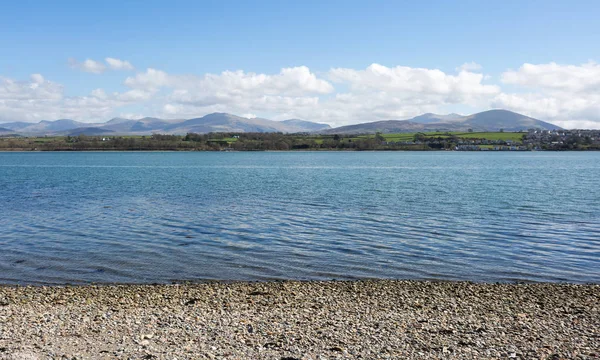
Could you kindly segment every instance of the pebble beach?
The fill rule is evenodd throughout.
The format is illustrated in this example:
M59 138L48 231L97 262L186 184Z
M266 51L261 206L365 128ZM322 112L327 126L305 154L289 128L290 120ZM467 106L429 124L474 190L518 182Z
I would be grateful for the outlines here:
M116 285L0 287L0 359L366 359L600 359L600 285L550 284L485 284L481 283L380 280L359 281L295 282L224 282L165 285Z

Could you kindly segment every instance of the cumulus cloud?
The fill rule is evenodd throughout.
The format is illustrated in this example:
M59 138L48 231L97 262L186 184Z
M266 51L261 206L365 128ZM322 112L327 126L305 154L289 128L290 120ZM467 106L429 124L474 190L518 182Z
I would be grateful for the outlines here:
M121 93L117 92L107 93L101 89L95 89L89 95L81 96L64 96L64 87L60 84L47 80L40 74L31 74L29 81L18 81L10 78L0 77L0 121L4 122L11 121L36 121L47 119L70 118L85 121L93 121L104 120L120 107L149 100L153 94L149 92L134 89Z
M240 71L225 71L219 74L191 75L172 75L160 70L150 68L126 79L125 84L131 88L153 91L163 88L170 89L162 112L169 116L196 116L215 111L222 111L243 114L258 114L278 119L297 117L327 122L334 125L341 125L358 121L405 118L429 111L436 111L450 104L474 104L484 103L492 96L500 93L499 86L483 84L485 79L483 74L462 70L456 74L448 74L436 69L413 68L401 66L390 68L375 63L362 70L339 68L332 69L321 78L304 66L283 69L277 74L262 74ZM345 86L349 91L345 93L336 93L332 82Z
M157 91L164 88L169 93L166 97L167 102L162 108L165 115L182 117L197 116L216 111L243 114L270 114L274 116L295 109L318 106L319 96L325 95L334 91L333 86L326 80L319 78L305 66L291 68L285 68L275 74L260 74L241 71L225 71L219 74L191 75L172 75L160 70L150 68L125 80L125 85L133 89L143 89L147 91Z
M243 71L225 71L219 74L206 74L202 76L190 75L170 75L163 71L149 68L144 73L140 73L133 77L128 77L124 83L128 86L134 88L149 88L168 87L180 90L186 90L198 94L206 95L219 92L231 95L253 92L259 92L265 95L280 95L299 96L307 93L326 94L334 90L332 85L325 80L317 78L306 66L282 69L279 74L272 75L251 73L247 73Z
M501 93L492 100L492 106L507 108L517 111L570 128L581 127L600 128L600 65L594 62L589 62L579 65L561 65L556 63L538 64L523 64L518 70L508 70L502 74L501 79L503 83L513 85L526 90L525 92Z
M104 120L125 113L131 113L170 118L187 118L200 116L213 112L228 112L249 117L264 117L276 119L299 118L328 123L335 126L386 119L404 119L427 112L445 113L457 106L466 106L481 111L493 108L505 108L570 128L577 127L600 128L600 65L590 62L581 65L539 64L525 64L516 70L508 70L501 74L497 83L490 83L490 78L481 72L481 66L475 63L466 63L449 72L433 69L401 66L389 67L375 63L363 69L333 68L320 75L303 66L285 68L273 73L256 73L239 70L204 74L172 74L158 69L150 68L127 77L122 81L127 90L119 92L96 89L83 96L65 96L63 86L47 79L40 74L32 74L28 80L22 81L0 77L0 120L37 120L69 117L82 121ZM80 63L73 60L71 65L85 71L98 73L108 70L132 70L133 66L128 61L106 57L105 64L89 59ZM504 86L511 91L502 91Z
M134 70L134 68L132 64L128 61L118 59L109 57L108 57L104 59L106 60L105 61L111 69L116 70Z
M69 64L72 68L81 70L82 71L97 74L103 73L106 69L106 66L101 62L96 61L91 59L87 59L82 62L77 61L76 59L70 58L69 60Z
M482 83L484 75L464 70L455 75L447 74L437 69L415 68L400 66L392 68L377 64L372 64L364 70L338 68L330 70L330 76L333 81L346 83L350 85L352 90L361 92L370 91L385 91L411 98L417 96L426 95L443 96L448 102L457 103L479 95L487 95L499 93L499 87L495 85L486 85Z
M455 69L458 71L480 71L482 68L483 67L479 64L475 62L468 62Z
M328 117L336 119L336 124L342 124L351 122L382 119L401 119L427 112L436 112L441 110L446 106L456 104L465 104L476 106L485 104L489 97L500 93L500 88L496 85L489 85L484 83L485 78L483 74L465 70L461 70L456 74L449 74L437 69L415 68L402 66L388 67L378 64L373 64L362 70L343 68L335 68L329 71L328 76L334 82L349 86L349 92L336 94L336 96L323 104Z
M97 74L104 73L107 69L114 70L134 70L133 66L130 62L114 58L109 57L105 58L105 63L91 59L87 59L82 62L80 62L73 58L69 58L68 62L71 68L80 70L86 72Z
M33 83L32 85L35 84L43 84L45 80L43 76L40 74L32 74L30 77Z
M32 74L29 81L18 81L8 78L0 77L0 104L4 103L26 101L32 100L35 101L47 101L61 99L63 89L61 85L45 80L41 74Z
M155 89L161 87L170 86L174 86L176 77L168 75L166 72L158 70L152 68L148 68L145 73L139 73L133 77L128 77L125 81L125 85L126 85L132 88L138 88Z
M560 65L553 62L546 64L533 64L525 63L517 70L510 70L503 73L501 78L503 83L520 85L525 87L570 92L596 92L600 91L600 65L594 62L590 62L580 65Z

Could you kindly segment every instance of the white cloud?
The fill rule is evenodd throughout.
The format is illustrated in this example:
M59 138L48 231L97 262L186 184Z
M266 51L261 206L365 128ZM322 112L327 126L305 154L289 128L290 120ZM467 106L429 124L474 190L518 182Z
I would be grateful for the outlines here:
M127 77L124 84L132 88L138 88L155 89L160 87L173 86L175 77L169 76L166 72L158 70L152 68L148 68L145 73L138 73L135 77Z
M462 71L457 75L449 75L437 69L414 68L401 66L391 68L377 64L372 64L364 70L338 68L330 70L330 76L333 81L350 84L352 90L360 92L371 91L384 91L410 98L417 96L426 95L442 96L447 102L456 103L481 95L497 94L500 90L497 85L482 85L483 74L466 71Z
M32 74L30 77L30 78L34 84L43 84L45 80L43 76L40 74Z
M95 89L87 96L65 96L63 85L47 80L41 74L32 74L29 81L18 81L0 76L0 122L15 121L36 121L48 119L68 118L85 121L104 121L118 108L148 100L152 97L152 93L134 89L121 93L116 92L108 94L102 89Z
M240 114L270 114L275 115L287 112L293 109L318 106L319 96L333 92L334 88L328 81L319 78L306 67L302 66L293 68L285 68L275 74L260 74L241 71L225 71L219 74L206 74L202 76L190 75L172 75L160 70L150 68L125 80L125 85L133 89L143 89L147 91L157 91L162 88L168 90L167 102L162 108L165 116L193 117L216 111Z
M482 66L479 64L475 62L468 62L455 69L458 71L469 71L473 72L478 71L482 69Z
M96 61L91 59L87 59L82 62L78 62L76 59L70 58L69 60L69 64L72 68L81 70L82 71L97 74L103 73L106 69L106 66L101 62Z
M39 74L34 74L30 76L30 81L17 81L8 78L0 77L0 104L5 104L9 103L17 105L16 102L37 101L47 101L56 100L61 98L63 89L61 85L47 81Z
M463 70L456 74L447 74L439 70L403 67L389 68L376 63L363 70L338 68L330 70L326 75L331 81L346 86L350 90L345 93L335 93L334 87L328 80L320 78L306 67L285 68L275 74L259 74L240 71L226 71L219 74L191 75L172 75L156 69L150 69L126 79L125 84L131 88L152 91L164 88L171 92L165 97L167 102L162 108L165 116L197 116L216 111L230 112L240 114L252 114L279 119L298 117L341 125L358 121L405 118L429 111L437 111L447 105L468 103L475 105L489 101L489 97L501 93L498 86L484 84L484 75Z
M562 65L554 63L542 64L524 64L517 70L510 70L503 73L501 79L503 83L524 88L526 92L503 93L492 99L492 106L511 109L540 119L549 121L568 128L579 127L600 128L600 65L594 62L589 62L579 65Z
M490 78L480 72L480 66L475 63L462 64L454 73L447 73L438 69L416 68L402 66L390 67L374 64L362 69L334 68L320 76L304 66L285 68L270 74L247 72L241 70L199 75L171 74L158 69L149 68L126 78L123 83L128 89L121 92L110 92L103 89L96 89L83 96L65 96L63 86L47 79L40 74L32 74L28 80L22 81L0 77L0 120L29 120L71 118L82 121L105 120L123 113L143 114L147 116L187 118L200 116L213 112L227 112L249 117L264 117L276 119L299 118L328 123L336 126L360 122L388 119L404 119L427 112L446 113L465 106L475 111L502 108L515 111L569 128L576 127L600 128L600 65L590 62L581 65L525 64L516 70L509 70L500 75L500 83L490 83ZM81 63L71 60L72 65L84 71L101 72L107 69L133 69L129 62L107 57L106 65L89 59ZM511 90L503 92L501 85Z
M98 74L104 73L107 69L116 70L134 70L133 66L130 62L114 58L107 57L105 60L106 63L90 59L87 59L82 62L78 62L76 59L72 58L68 59L69 64L72 68L91 73Z
M128 61L126 61L114 58L107 57L105 60L109 67L114 70L134 70L134 68L132 64Z
M415 68L400 66L390 68L379 64L373 64L362 70L342 68L333 68L328 75L331 80L349 87L349 93L339 93L333 98L324 103L326 117L334 120L336 125L362 121L385 119L401 119L406 118L427 112L435 112L442 111L447 106L457 104L465 104L473 106L484 106L490 97L500 93L500 88L496 85L490 85L484 84L485 78L483 74L462 70L456 74L449 74L437 69Z
M236 71L225 71L219 74L207 74L203 76L189 75L170 75L165 72L151 68L147 69L145 73L140 73L133 77L128 77L124 83L128 86L134 88L150 88L167 87L179 90L183 90L197 94L221 93L231 95L241 94L251 92L258 92L265 95L278 95L299 96L307 93L326 94L334 90L332 85L325 80L317 78L306 66L282 69L279 74L271 75L251 73L246 73L240 70Z
M590 62L580 65L560 65L552 62L547 64L533 64L525 63L517 70L510 70L503 73L501 78L503 83L519 85L529 88L535 88L547 90L565 91L572 92L596 92L600 91L600 65L594 62Z

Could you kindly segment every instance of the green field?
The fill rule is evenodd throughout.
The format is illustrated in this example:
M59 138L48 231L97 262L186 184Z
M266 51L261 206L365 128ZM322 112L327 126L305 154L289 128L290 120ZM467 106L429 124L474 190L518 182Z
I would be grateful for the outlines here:
M237 138L231 137L228 137L224 138L220 138L208 139L209 142L226 142L229 144L236 142L239 139Z
M527 133L511 132L488 132L460 133L450 133L460 138L475 138L491 140L517 141L521 141L524 134Z
M451 136L455 136L459 138L468 139L482 139L493 140L516 141L522 141L522 136L526 133L512 132L427 132L423 134L428 138L435 138L439 137L443 138L447 138ZM386 141L395 142L412 141L416 133L394 133L390 134L382 134ZM352 137L353 138L365 138L372 137L375 135L362 135L364 136Z
M455 136L459 138L468 139L482 139L493 140L516 141L521 141L524 133L514 132L433 132L425 132L424 134L426 138L447 138L451 136ZM388 134L381 134L385 140L389 142L404 142L413 141L417 133L390 133ZM306 136L299 136L295 138L302 138L314 140L318 144L322 144L325 139L332 139L334 135L310 135ZM372 135L339 135L340 139L351 140L372 138L376 135L370 134ZM228 138L224 141L232 142L237 139Z

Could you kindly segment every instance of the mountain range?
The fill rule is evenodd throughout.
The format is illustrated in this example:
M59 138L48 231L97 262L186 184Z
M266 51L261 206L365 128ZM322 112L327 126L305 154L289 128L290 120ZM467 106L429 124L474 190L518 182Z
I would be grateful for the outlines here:
M379 132L386 133L439 131L466 131L470 129L474 131L520 131L532 128L548 130L560 130L558 126L520 114L505 110L491 110L466 116L456 114L442 115L428 113L404 120L386 120L362 123L334 128L326 124L297 119L278 121L260 118L247 118L225 113L215 113L197 118L168 120L148 117L139 119L114 118L104 123L84 123L69 119L61 119L53 121L44 120L37 123L13 122L0 124L0 134L16 134L28 136L53 135L150 135L154 133L167 134L175 134L221 132L272 132L295 133L350 134L367 134Z
M517 113L505 110L490 110L466 116L456 114L440 115L428 113L406 120L387 120L355 124L322 131L322 133L329 134L373 134L377 132L386 133L419 132L442 131L467 131L470 129L476 132L493 131L520 131L527 130L531 128L547 130L560 130L562 128L553 124L539 120Z
M0 134L9 132L24 135L69 135L74 136L82 134L89 135L150 135L154 133L167 134L175 134L221 132L278 132L289 133L312 132L330 129L330 125L295 119L276 121L259 118L247 118L225 113L213 113L199 118L168 120L148 117L140 119L135 119L114 118L104 123L84 123L68 119L63 119L52 121L43 120L38 123L14 122L0 124Z

